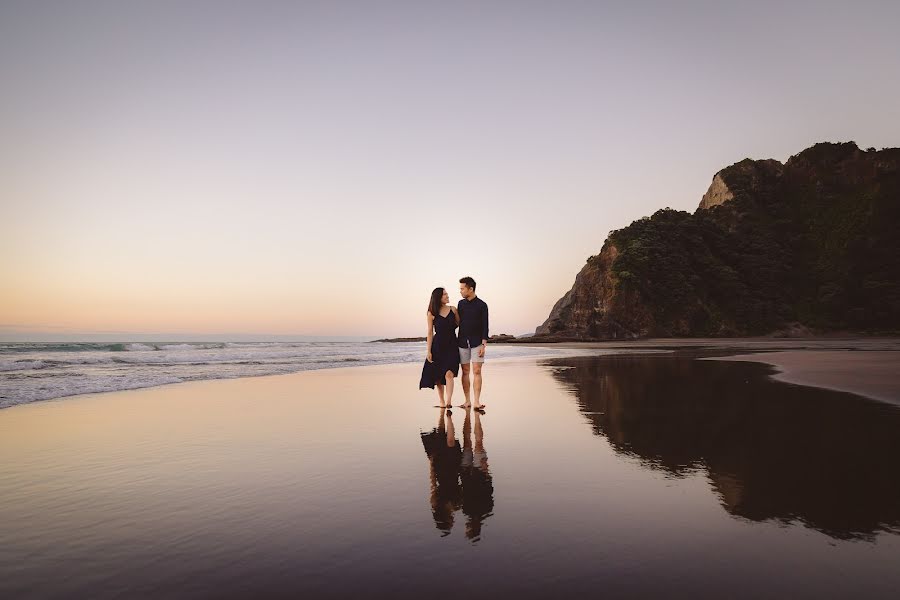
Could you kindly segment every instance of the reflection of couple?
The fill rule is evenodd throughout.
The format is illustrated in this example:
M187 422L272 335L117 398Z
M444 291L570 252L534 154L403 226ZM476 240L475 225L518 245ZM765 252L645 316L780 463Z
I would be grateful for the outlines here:
M466 400L462 407L470 407L470 370L473 376L474 406L477 411L486 407L480 401L482 385L482 370L488 338L488 305L475 294L476 282L470 277L460 278L460 293L462 297L455 309L449 305L449 296L444 288L434 288L427 311L427 343L426 356L419 387L437 388L441 408L451 407L455 378L462 362L462 385ZM458 338L456 332L457 326L460 332Z
M453 525L456 511L461 509L467 518L465 534L468 539L475 541L479 539L483 522L493 511L493 485L483 441L483 431L480 412L466 409L463 430L463 447L457 442L451 411L441 411L437 427L427 434L420 434L429 460L431 485L430 502L436 526L444 535L448 535ZM474 420L474 446L472 442L472 428Z

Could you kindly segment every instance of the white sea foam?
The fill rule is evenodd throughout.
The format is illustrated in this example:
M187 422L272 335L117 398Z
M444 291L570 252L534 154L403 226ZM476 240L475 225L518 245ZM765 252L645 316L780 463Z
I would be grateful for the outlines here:
M45 367L46 365L43 361L37 360L33 361L27 360L16 360L12 361L6 360L0 360L0 372L40 369Z
M161 344L156 346L156 350L171 351L183 351L196 350L211 349L224 348L225 344Z
M46 400L75 395L143 388L182 382L180 378L162 375L158 376L148 376L144 373L134 375L79 377L60 378L56 381L49 379L42 381L37 385L31 385L25 384L20 380L14 389L6 382L0 381L0 408L42 400Z
M128 344L124 346L125 350L130 351L151 351L157 349L153 346L140 343L131 343L133 344Z

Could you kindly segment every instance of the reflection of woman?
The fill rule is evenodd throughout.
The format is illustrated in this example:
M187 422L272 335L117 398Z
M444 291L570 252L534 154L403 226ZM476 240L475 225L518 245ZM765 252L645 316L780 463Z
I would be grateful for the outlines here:
M427 325L427 341L426 358L423 368L419 388L427 387L433 389L437 384L440 408L451 406L454 386L454 378L459 374L459 349L457 345L456 329L460 323L456 307L448 306L449 296L444 288L435 288L432 293L426 315ZM446 384L447 396L445 403L444 390Z
M429 461L431 486L430 499L434 521L437 527L445 535L449 534L454 522L454 514L460 507L459 471L461 454L460 444L455 438L455 432L450 411L444 411L440 411L438 425L431 432L420 434Z
M462 491L462 511L467 516L466 529L466 537L471 540L476 541L480 538L481 529L484 520L491 515L493 508L493 492L492 477L489 470L486 453L483 442L483 430L481 422L481 414L477 411L471 417L471 411L467 408L463 431L464 444L460 472ZM471 421L474 417L475 442L473 447L471 441Z

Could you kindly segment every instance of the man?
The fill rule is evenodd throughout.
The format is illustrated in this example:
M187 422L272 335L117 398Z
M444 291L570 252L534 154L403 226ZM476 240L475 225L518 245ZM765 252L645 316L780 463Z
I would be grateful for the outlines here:
M488 307L486 303L475 295L476 283L472 277L464 277L459 280L461 299L458 304L458 312L460 320L458 338L459 351L462 370L462 385L466 400L464 407L471 407L470 396L470 370L474 376L475 410L482 410L487 406L479 402L482 388L482 369L489 335L488 320Z

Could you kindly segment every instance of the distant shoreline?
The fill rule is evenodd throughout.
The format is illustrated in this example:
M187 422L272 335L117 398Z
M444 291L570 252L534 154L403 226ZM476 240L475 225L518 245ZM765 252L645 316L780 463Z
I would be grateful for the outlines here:
M489 344L519 344L539 346L550 345L572 345L572 347L609 347L613 344L617 347L671 347L682 346L687 347L710 346L740 346L748 342L752 343L765 342L774 346L784 343L822 341L887 340L894 340L900 345L900 334L893 332L882 334L864 334L840 333L804 336L759 336L737 337L682 337L648 338L598 339L581 339L548 335L530 335L519 337L506 334L491 336ZM389 343L422 342L426 341L426 337L398 337L369 340L369 343Z
M761 337L711 338L646 338L625 340L587 341L549 341L538 338L527 338L516 341L520 344L530 346L542 346L584 349L591 348L602 349L653 348L667 349L718 350L751 350L814 349L880 350L900 350L900 336L822 336L798 338Z

